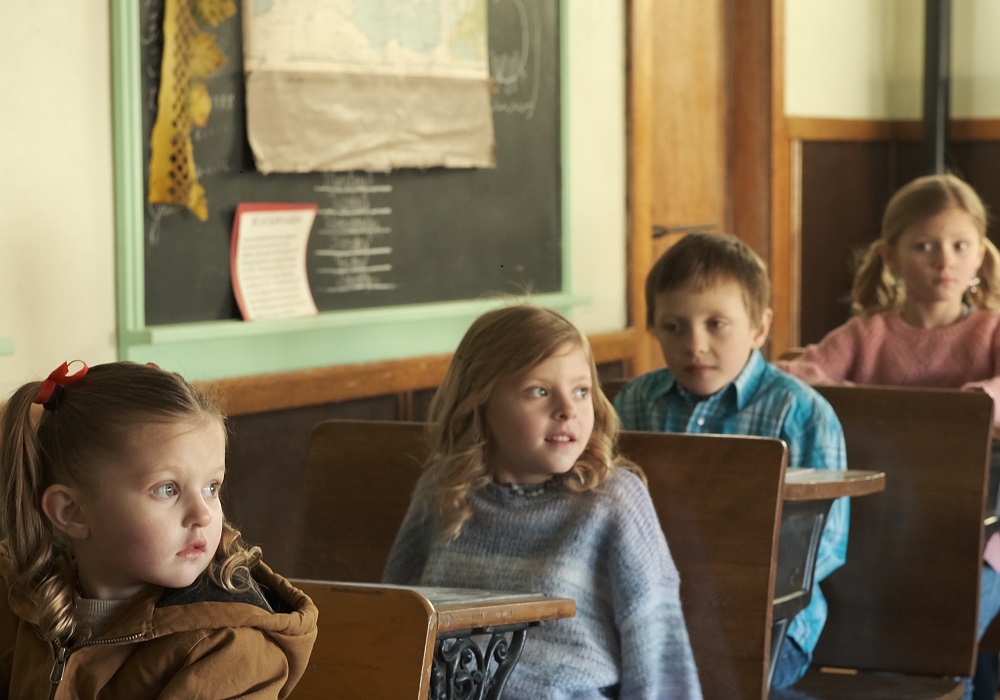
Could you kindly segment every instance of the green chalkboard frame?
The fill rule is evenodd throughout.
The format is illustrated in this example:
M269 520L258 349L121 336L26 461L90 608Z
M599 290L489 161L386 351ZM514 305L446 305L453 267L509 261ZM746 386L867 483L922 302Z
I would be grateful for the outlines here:
M277 321L246 322L234 320L147 326L145 316L143 193L139 34L139 6L135 0L111 0L111 24L117 293L118 353L120 359L156 363L194 380L217 379L318 367L414 357L452 351L471 322L484 311L502 304L504 300L484 299L327 312L311 317ZM567 216L562 216L562 292L531 296L530 301L565 312L590 302L586 296L572 294L570 238L567 229ZM568 0L560 0L560 31L565 35ZM561 43L560 70L566 75L566 40ZM568 178L562 178L563 208L567 201ZM562 142L567 140L566 117L563 113ZM564 174L568 153L565 146L562 150ZM564 105L567 80L561 81Z

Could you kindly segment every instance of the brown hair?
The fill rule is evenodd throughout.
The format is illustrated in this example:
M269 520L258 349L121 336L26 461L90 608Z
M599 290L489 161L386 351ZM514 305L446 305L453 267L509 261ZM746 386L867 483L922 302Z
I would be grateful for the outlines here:
M598 488L615 468L622 466L638 472L637 468L616 456L615 447L619 429L619 420L611 404L601 390L590 346L585 336L568 320L552 310L528 305L505 306L483 314L469 328L458 347L444 379L430 405L428 480L432 503L441 520L441 529L446 537L455 538L472 513L471 494L492 481L486 462L486 452L490 437L486 419L486 406L499 383L527 372L567 345L583 349L590 363L594 412L594 428L584 452L570 471L566 484L572 491L581 492Z
M855 313L869 315L901 307L905 300L905 291L896 281L882 259L882 249L887 246L893 248L907 229L949 209L958 209L969 215L980 235L986 253L977 274L979 281L977 288L966 293L966 302L976 308L1000 308L1000 254L986 236L988 216L985 206L973 188L955 175L948 173L920 177L906 184L891 197L884 212L880 238L872 243L865 252L855 274L851 292L852 308Z
M77 582L73 554L68 542L52 525L41 508L43 492L56 482L94 488L93 470L105 457L122 452L136 428L144 425L196 420L225 422L218 408L180 376L146 364L119 362L93 366L82 379L64 387L55 409L42 411L36 422L32 419L32 404L43 382L30 382L17 389L3 409L0 451L0 480L3 490L0 506L0 526L13 567L13 585L22 588L40 605L41 613L38 623L41 636L48 641L69 639L75 628L73 595ZM224 521L220 545L208 570L213 582L230 591L248 589L249 569L260 560L260 548L247 548L235 527Z
M740 286L749 318L755 324L759 325L770 302L770 281L765 263L746 243L729 234L706 233L688 233L664 252L649 271L645 283L646 323L649 329L655 325L655 298L658 294L692 286L699 292L721 280L732 280Z

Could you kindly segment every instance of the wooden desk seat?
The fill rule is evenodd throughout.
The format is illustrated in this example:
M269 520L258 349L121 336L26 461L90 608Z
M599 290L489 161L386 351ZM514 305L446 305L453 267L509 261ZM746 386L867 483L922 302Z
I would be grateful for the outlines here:
M765 698L777 537L786 454L781 441L752 438L633 433L622 436L623 450L643 463L649 476L651 493L682 578L682 600L706 698ZM378 581L425 456L424 423L331 420L318 425L311 438L307 461L302 536L298 539L296 577L357 581ZM730 474L734 462L742 466L738 477Z
M992 400L985 394L936 389L862 387L816 387L834 407L844 428L849 466L886 472L886 488L879 496L853 500L847 563L822 583L829 605L829 616L815 652L814 666L792 691L772 691L771 698L802 700L825 698L960 698L962 686L954 677L971 675L975 653L987 462L992 418ZM854 670L851 674L825 672L824 667Z
M407 587L293 579L293 583L311 597L320 611L319 633L306 671L291 696L295 700L366 700L370 698L425 700L429 697L453 697L446 692L451 680L464 671L470 671L469 688L478 689L482 683L485 698L498 698L510 669L517 661L527 627L542 621L570 617L576 612L573 600L535 595L505 594L457 589ZM487 648L496 652L483 659L477 648L462 656L456 652L471 648L470 638L474 633L492 636ZM475 672L485 668L500 661L495 673L487 673L485 682Z

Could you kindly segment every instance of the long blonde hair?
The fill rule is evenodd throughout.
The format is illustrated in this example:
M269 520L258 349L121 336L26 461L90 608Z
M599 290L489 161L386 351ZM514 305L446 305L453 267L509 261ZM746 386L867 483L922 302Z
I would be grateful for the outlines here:
M3 489L0 505L0 527L13 568L11 586L24 590L40 608L39 631L44 640L65 642L75 632L74 595L77 585L77 572L70 544L52 525L40 506L44 491L54 483L70 483L86 488L98 488L92 471L102 460L127 448L129 436L138 426L193 420L225 421L218 408L180 376L149 365L120 361L91 367L83 378L60 389L59 401L47 404L36 423L32 418L32 405L43 382L30 382L17 389L3 409L0 449L0 483ZM219 547L207 571L214 582L229 592L251 588L250 570L260 559L260 548L247 548L235 527L224 521Z
M884 247L894 248L902 235L907 229L949 209L958 209L969 215L980 235L980 239L985 251L983 261L977 273L979 283L965 294L965 301L974 308L1000 308L1000 253L986 235L988 218L985 206L973 188L955 175L948 173L920 177L903 186L891 198L884 213L880 238L872 243L866 251L855 274L851 294L853 312L866 315L899 309L905 301L905 291L885 265L881 252Z
M456 537L472 513L472 494L492 481L486 462L486 450L491 439L485 415L488 402L501 382L521 375L568 345L584 350L590 365L594 411L594 428L583 454L571 469L565 482L570 491L581 492L598 488L616 467L624 467L638 472L637 468L615 454L615 448L620 424L614 409L601 390L591 349L585 336L569 321L552 310L528 305L505 306L483 314L471 325L459 345L444 379L430 404L429 455L425 485L430 491L430 501L440 519L442 533L449 539Z

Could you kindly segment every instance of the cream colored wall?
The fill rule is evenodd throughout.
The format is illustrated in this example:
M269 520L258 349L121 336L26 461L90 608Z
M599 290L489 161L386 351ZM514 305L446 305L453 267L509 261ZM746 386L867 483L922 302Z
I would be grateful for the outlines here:
M821 116L841 118L885 118L889 113L884 79L888 71L884 42L889 32L888 0L789 0L785 5L786 16L785 79L786 114L794 116Z
M82 3L0 2L0 94L5 95L0 122L0 302L0 398L25 381L43 376L65 359L81 358L93 364L116 359L108 0ZM595 0L564 2L570 69L564 94L567 104L566 215L572 240L569 270L573 292L589 295L594 301L573 316L587 333L620 329L625 324L625 233L624 4Z
M605 0L570 0L562 5L567 8L566 31L569 36L567 88L568 116L564 123L564 145L569 155L564 173L569 189L565 214L572 239L571 282L572 291L590 295L592 304L575 310L572 318L586 333L622 329L626 323L626 178L625 69L625 3Z
M23 382L45 375L64 360L79 358L95 364L115 358L115 321L108 15L105 2L0 2L0 92L3 96L0 123L0 341L11 341L13 354L0 356L0 398Z
M1000 3L995 0L963 0L953 3L952 90L952 111L954 117L981 119L1000 117L1000 38Z
M869 119L920 119L922 114L924 3L913 0L840 0L834 4L825 0L787 0L786 9L785 81L785 111L788 116ZM1000 43L995 38L1000 25L1000 4L994 0L964 0L952 3L951 110L952 118L997 118L1000 114Z

